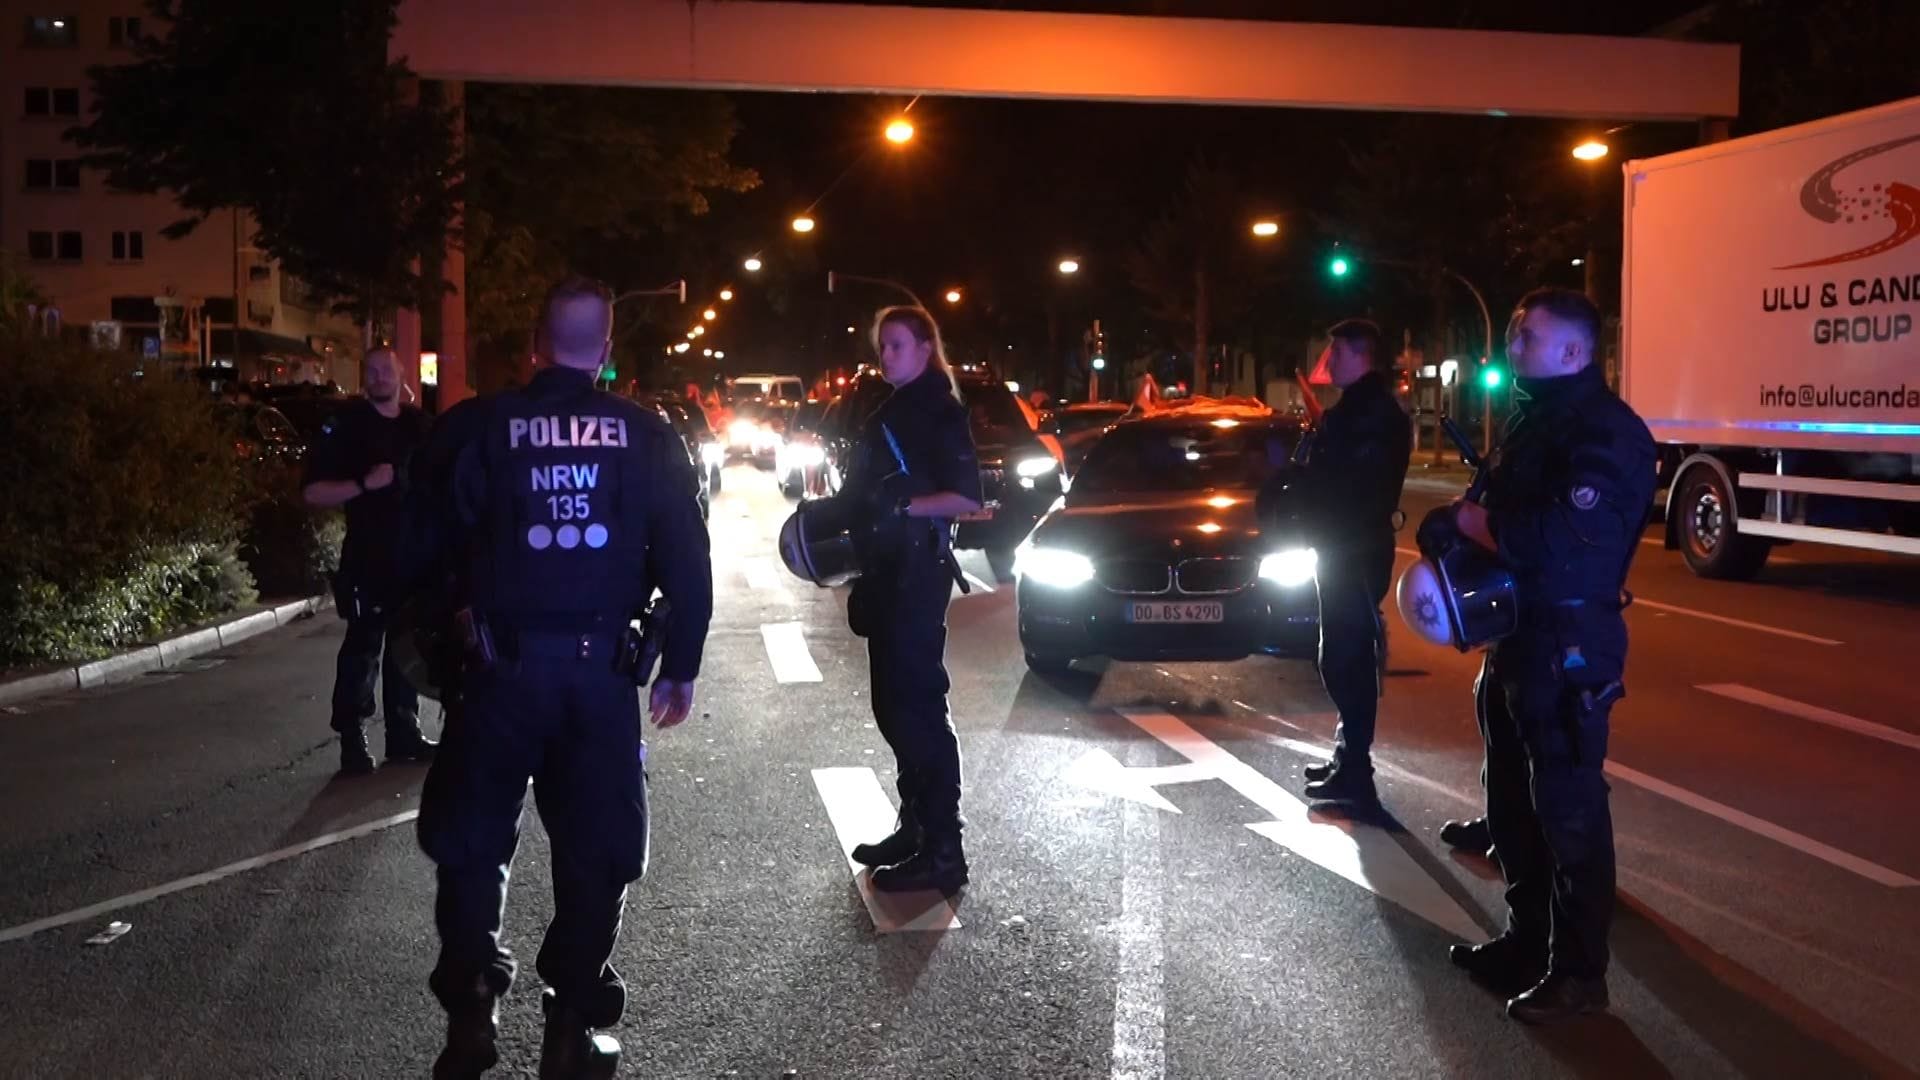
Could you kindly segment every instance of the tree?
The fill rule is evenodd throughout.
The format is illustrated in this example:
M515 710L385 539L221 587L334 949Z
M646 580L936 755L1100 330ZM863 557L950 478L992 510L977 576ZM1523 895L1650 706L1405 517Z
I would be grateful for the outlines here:
M1696 27L1697 36L1742 44L1740 132L1765 130L1920 95L1920 68L1913 59L1920 50L1920 5L1908 0L1831 0L1813 5L1800 0L1719 0Z
M219 210L242 209L254 220L253 243L295 275L362 320L422 300L421 266L436 268L462 195L452 113L428 94L414 101L407 67L386 58L398 0L149 0L148 9L164 32L137 44L133 64L93 68L94 116L69 134L115 188L144 193L169 192L186 214L163 231L173 239L187 234Z
M1203 160L1191 164L1183 187L1162 216L1149 226L1127 258L1128 271L1137 289L1150 300L1150 314L1166 322L1191 328L1195 392L1208 385L1210 343L1215 323L1235 319L1245 312L1258 292L1260 275L1247 233L1249 202L1242 182L1237 175Z
M33 281L13 268L11 253L0 248L0 334L26 334L29 325L28 307L44 303L44 298Z
M712 194L746 192L759 184L757 173L733 164L728 156L738 125L732 104L723 97L702 93L583 87L486 85L468 92L469 204L466 221L469 325L482 365L517 354L538 314L537 306L547 287L570 271L593 274L621 292L699 275L718 254L683 241L685 220L708 213ZM629 330L644 323L631 317L642 309L622 305L620 324Z

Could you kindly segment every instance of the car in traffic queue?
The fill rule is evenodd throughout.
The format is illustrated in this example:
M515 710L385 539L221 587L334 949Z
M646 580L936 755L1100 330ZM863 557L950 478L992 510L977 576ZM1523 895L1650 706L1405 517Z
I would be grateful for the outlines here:
M696 409L691 409L677 395L663 394L642 400L644 404L653 409L670 424L685 446L698 483L697 497L703 520L709 517L713 492L712 479L714 470L704 464L705 448L710 445L711 435L703 415Z
M1125 402L1086 402L1066 405L1050 409L1041 414L1038 430L1043 434L1053 436L1061 449L1062 467L1069 477L1076 471L1092 447L1112 425L1118 422L1132 410L1131 405Z
M983 509L960 520L955 546L964 549L984 549L997 575L1009 574L1015 549L1064 489L1059 459L1043 444L1012 390L986 372L964 366L956 371L956 380L967 414L981 472Z
M775 477L784 495L795 499L823 497L838 489L837 481L830 480L828 459L821 429L831 403L811 398L799 406L776 453Z
M1258 654L1309 659L1317 653L1316 553L1263 535L1255 508L1262 482L1286 463L1305 428L1294 417L1227 415L1201 408L1184 408L1116 424L1093 446L1065 496L1043 517L1017 549L1014 564L1018 632L1029 669L1043 673L1063 673L1074 660L1102 656L1121 661L1228 661Z
M779 448L783 445L786 431L797 408L797 403L768 398L753 398L733 401L732 418L728 424L726 450L730 458L744 458L770 468L775 464Z

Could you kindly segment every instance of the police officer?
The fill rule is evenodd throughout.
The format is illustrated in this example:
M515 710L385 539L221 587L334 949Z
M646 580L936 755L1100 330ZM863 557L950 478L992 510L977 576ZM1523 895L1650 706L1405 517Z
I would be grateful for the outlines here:
M1333 761L1307 767L1305 792L1310 798L1370 803L1377 801L1370 753L1376 721L1386 641L1381 606L1393 577L1395 519L1411 452L1411 428L1390 384L1387 357L1379 327L1368 320L1350 319L1331 327L1327 358L1327 375L1343 391L1337 403L1326 410L1295 480L1305 501L1316 552L1320 638L1319 667L1323 684L1339 715Z
M541 1078L610 1076L618 1060L618 1042L593 1032L616 1025L625 1009L625 986L610 964L628 885L643 876L648 850L644 748L633 670L620 666L629 624L658 588L671 607L650 712L660 729L680 724L690 711L712 604L710 550L685 449L664 419L632 402L594 389L597 373L610 354L612 298L599 284L575 278L552 289L543 308L545 362L525 387L487 401L452 469L445 529L450 555L465 565L467 662L460 699L423 793L418 839L437 867L436 923L442 948L429 984L449 1015L447 1045L435 1067L435 1077L476 1077L495 1062L496 999L511 983L516 965L499 940L505 893L529 778L551 842L555 910L536 962L547 991Z
M345 506L347 528L334 585L338 611L349 625L338 655L332 702L332 727L340 736L342 774L365 774L375 768L362 724L373 715L376 679L380 682L386 732L386 759L390 762L429 761L436 745L421 736L417 696L386 645L388 617L397 600L395 555L400 544L408 460L423 439L427 424L418 409L400 404L401 380L397 358L390 349L375 349L365 356L363 396L352 400L325 423L308 456L302 493L312 507Z
M961 847L961 761L948 707L949 678L944 666L946 609L959 574L950 547L953 519L982 508L981 479L967 418L932 315L918 307L893 307L879 312L872 337L885 378L894 391L861 427L843 488L829 513L856 523L864 571L851 590L847 607L852 631L868 640L872 701L877 728L895 754L901 809L897 829L883 840L856 846L852 858L874 869L872 885L884 893L935 889L950 895L966 884L969 870Z
M1521 627L1490 650L1475 691L1484 743L1488 820L1493 846L1507 884L1507 931L1487 944L1453 946L1452 960L1487 985L1511 994L1507 1012L1526 1023L1544 1023L1607 1008L1608 930L1616 884L1613 840L1604 770L1610 705L1621 697L1628 636L1622 611L1626 572L1649 512L1655 481L1655 446L1645 425L1607 386L1594 358L1601 325L1600 313L1583 293L1543 288L1522 300L1507 345L1522 405L1490 462L1487 485L1479 502L1461 501L1434 512L1422 526L1421 546L1448 530L1497 552L1515 575L1520 597Z

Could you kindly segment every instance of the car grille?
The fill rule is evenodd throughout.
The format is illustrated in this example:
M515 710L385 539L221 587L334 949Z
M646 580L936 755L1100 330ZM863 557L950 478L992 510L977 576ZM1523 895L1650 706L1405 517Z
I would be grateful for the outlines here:
M1207 595L1231 593L1251 585L1257 575L1258 567L1254 559L1223 557L1189 559L1180 563L1176 570L1176 581L1180 592L1191 595Z
M1139 560L1111 560L1098 563L1095 569L1096 578L1102 586L1116 593L1139 595L1155 595L1168 592L1172 585L1169 567L1163 562Z

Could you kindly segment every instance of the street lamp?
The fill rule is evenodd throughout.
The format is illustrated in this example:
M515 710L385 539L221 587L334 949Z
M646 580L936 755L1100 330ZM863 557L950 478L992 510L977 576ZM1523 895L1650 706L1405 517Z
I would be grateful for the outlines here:
M712 321L717 318L717 312L715 309L709 308L703 311L703 320Z
M746 271L750 273L757 273L762 269L763 265L762 260L757 257L750 257L744 260L743 266Z
M713 357L713 350L709 348L701 350L703 357Z
M693 327L692 335L696 337L704 335L706 331L705 325Z
M945 301L951 305L956 305L960 303L962 299L962 292L958 289L950 289L945 294Z
M691 346L688 342L677 343L673 350L675 353L684 354L690 350Z
M851 335L857 333L857 329L854 325L850 325L846 327L846 332Z
M915 131L914 125L902 116L888 124L885 130L885 136L888 141L896 145L903 145L914 139Z
M721 291L719 295L720 300L724 302L729 302L735 297L732 289L728 288Z
M698 335L691 331L685 335L689 342L696 338Z
M1069 257L1061 260L1058 265L1058 271L1064 275L1072 275L1077 273L1080 269L1080 263L1074 258Z
M1258 238L1270 238L1278 235L1280 230L1278 222L1272 220L1262 219L1254 222L1251 227L1252 234Z
M1576 145L1571 152L1573 157L1579 160L1588 162L1597 161L1606 157L1610 153L1610 148L1605 142L1598 139L1590 138Z
M721 350L715 350L714 355L714 359L724 359L726 354Z
M816 221L809 216L802 215L794 218L791 224L793 231L803 234L810 233L816 228Z

